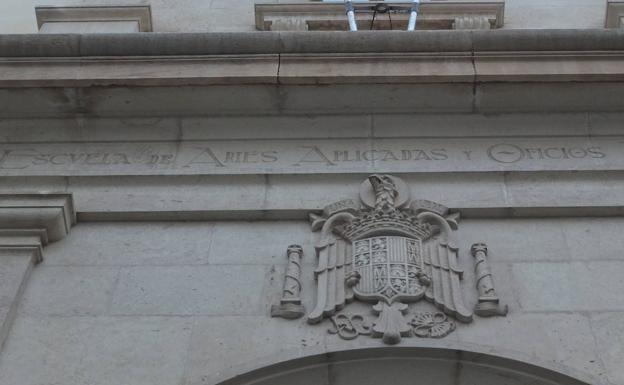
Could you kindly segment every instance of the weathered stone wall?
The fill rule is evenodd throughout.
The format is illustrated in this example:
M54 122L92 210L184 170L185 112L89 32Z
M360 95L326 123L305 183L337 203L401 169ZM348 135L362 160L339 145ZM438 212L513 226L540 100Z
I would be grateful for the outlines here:
M98 0L53 0L45 3L45 5L60 6L121 5L150 5L152 9L153 27L155 32L202 32L251 31L255 30L253 0ZM551 28L602 28L604 24L606 2L602 0L552 0L548 1L532 0L507 0L505 12L505 28L513 29L518 28L538 29ZM17 8L13 7L7 12L17 12ZM21 0L14 3L18 5L23 4ZM34 23L34 10L31 22ZM1 33L10 33L9 29ZM19 32L15 28L14 33Z
M69 237L46 248L46 261L34 269L0 361L0 384L104 384L123 383L160 385L213 383L252 368L280 360L331 351L379 345L381 341L364 337L347 342L327 333L329 322L311 327L304 320L290 321L269 317L269 306L279 300L284 269L286 245L299 241L304 247L304 303L310 310L313 299L312 277L315 261L310 230L304 221L264 221L254 222L79 223ZM473 324L463 325L443 340L404 339L401 346L444 346L486 352L540 364L572 374L618 384L624 380L621 364L624 303L619 293L624 290L621 229L624 223L622 218L554 218L538 219L463 220L459 229L460 261L466 272L464 283L467 302L473 304L477 298L473 286L473 260L468 250L473 241L486 240L500 298L511 307L507 318L476 318Z
M277 211L294 219L304 219L307 211L321 209L331 201L352 196L354 188L371 172L379 171L397 173L412 185L416 196L439 201L453 208L472 209L466 216L479 216L478 209L491 209L486 215L515 215L511 211L497 213L491 210L507 208L547 210L530 215L564 215L566 207L588 216L583 207L604 208L592 214L615 215L622 200L622 113L576 113L572 114L418 115L342 115L313 116L99 119L95 118L18 120L8 119L0 122L2 193L25 191L64 191L74 193L77 210L83 218L102 218L113 213L170 213L177 216L197 210L204 217L216 218L225 210L233 210L257 219ZM275 161L262 163L261 151L269 151ZM511 154L494 154L493 149L511 149ZM447 159L431 152L442 148ZM363 155L356 161L356 149ZM391 157L384 149L393 148Z
M460 157L469 141L523 144L521 148L541 148L543 141L556 148L593 146L606 156L554 159L531 150L533 158L507 163L488 158L487 146L474 149L472 172L422 167L428 159L394 162L382 170L399 174L409 185L414 197L433 200L464 211L458 232L465 298L472 307L476 300L471 243L487 241L499 297L511 308L507 318L478 318L441 340L404 339L400 346L455 348L498 355L548 367L592 383L617 384L624 381L621 365L624 315L622 241L620 233L624 220L620 217L624 176L617 162L621 155L621 113L581 113L571 114L433 115L394 115L76 120L9 120L2 123L3 150L17 146L44 149L48 164L28 154L14 158L27 176L3 177L0 193L56 191L73 193L79 222L68 237L45 248L45 261L34 268L0 359L0 384L211 384L258 367L293 358L346 349L380 346L380 340L363 337L347 342L327 333L329 322L314 326L269 317L269 307L279 301L288 245L299 242L305 248L303 300L309 311L313 304L314 235L305 219L306 213L343 198L357 198L359 185L367 173L379 170L379 162L361 162L357 167L328 164L322 157L313 158L309 175L287 162L277 174L240 175L242 161L233 156L226 163L225 145L243 148L256 139L287 152L298 147L288 140L307 145L328 141L352 152L360 141L372 145L376 136L419 148L432 141ZM131 145L151 156L161 141L172 141L177 149L204 145L207 139L224 166L210 158L198 175L148 175L180 172L175 169L141 169L134 175L120 176L115 164L106 164L103 172L91 173L84 154L107 145L119 150ZM57 148L61 149L54 161L79 163L64 166L60 176L46 170ZM349 308L367 313L368 306L354 303ZM209 175L222 168L231 175ZM418 309L433 309L423 302ZM529 168L515 170L519 163Z
M93 76L77 77L4 80L0 102L0 197L0 231L2 252L0 310L0 337L9 335L0 354L0 384L214 384L242 373L290 359L346 350L384 346L380 340L363 336L348 342L328 333L329 321L317 326L269 317L269 308L280 299L288 244L303 244L303 302L310 311L314 297L315 235L310 231L307 215L339 200L358 197L359 186L370 172L393 173L409 185L413 198L436 201L462 213L458 234L459 260L465 272L462 290L470 308L477 301L470 244L486 241L498 294L511 311L506 318L477 319L441 339L404 338L400 346L449 349L490 354L546 367L594 385L619 385L624 379L622 368L624 263L621 255L624 196L624 148L618 34L570 31L550 34L503 32L518 45L506 46L500 32L413 35L427 48L441 35L448 51L457 43L469 52L475 40L512 50L557 48L561 51L538 57L529 67L517 65L523 58L508 60L503 67L516 69L510 81L507 70L486 74L482 81L472 58L459 67L447 66L446 84L426 79L431 63L419 68L423 72L407 84L402 77L375 77L374 65L361 71L361 84L350 84L343 67L332 77L324 77L337 61L301 54L316 62L314 71L295 72L294 85L284 86L274 70L270 83L250 87L256 72L227 77L229 64L215 66L213 78L172 76L169 87L156 87L137 69L110 77L115 86L90 86ZM60 47L29 36L1 41L15 66L6 71L16 77L20 66L58 65L59 54L77 57L56 68L64 74L94 59L80 56L88 52L120 53L112 36L59 38ZM201 56L199 70L207 52L224 53L220 35L186 37L150 35L149 39L120 38L131 45L151 41L146 54L163 42L186 42L180 54ZM590 62L564 54L566 47L583 51L596 39L612 53L592 53ZM280 51L283 41L295 42L303 35L274 36L263 42ZM35 238L26 249L14 239L14 225L21 225L21 234ZM32 265L54 226L58 229L43 252L43 264ZM235 37L243 49L257 49L254 38ZM321 373L318 383L344 385L329 373ZM514 377L483 385L527 385ZM369 305L354 303L348 310L369 314ZM306 48L320 47L319 35L310 35ZM472 378L459 374L452 385L464 385ZM47 204L21 193L48 195ZM124 58L112 56L95 60L126 63ZM460 108L450 103L459 88ZM412 308L432 310L423 300ZM30 54L54 57L38 62ZM364 106L361 94L371 95ZM283 108L294 101L297 108Z

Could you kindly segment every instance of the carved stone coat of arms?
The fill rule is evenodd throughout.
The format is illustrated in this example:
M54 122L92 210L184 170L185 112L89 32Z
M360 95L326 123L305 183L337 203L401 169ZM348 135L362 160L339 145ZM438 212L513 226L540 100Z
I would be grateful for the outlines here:
M316 281L316 305L307 315L308 323L315 324L330 318L333 328L329 330L348 340L362 334L382 339L386 344L396 344L404 337L416 336L437 338L444 337L455 329L455 321L467 323L473 321L473 311L464 302L461 283L463 272L458 263L458 249L454 233L457 228L458 213L450 214L447 208L434 202L422 200L412 201L407 185L399 178L388 175L371 175L361 186L359 200L344 200L325 207L322 215L311 214L312 230L321 232L315 247L318 265L315 271ZM506 306L499 305L487 259L487 249L484 243L473 244L471 251L475 259L476 285L480 297L474 312L481 316L506 315ZM288 248L289 263L287 268L282 301L272 309L272 315L288 318L297 318L305 314L300 298L300 260L303 252L300 246L294 245ZM371 303L375 319L370 323L365 316L340 313L345 306L355 300ZM408 315L408 304L425 299L432 303L439 311Z

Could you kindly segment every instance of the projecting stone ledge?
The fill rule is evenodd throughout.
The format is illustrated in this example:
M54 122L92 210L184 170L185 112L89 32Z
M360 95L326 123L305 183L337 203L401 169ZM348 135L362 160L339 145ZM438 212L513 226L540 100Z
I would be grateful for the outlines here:
M569 51L611 51L624 50L624 30L580 29L545 30L511 30L485 31L457 30L421 31L414 32L398 31L318 32L276 32L188 33L106 34L0 35L0 57L26 57L31 58L54 57L79 57L207 55L303 54L326 53L407 53L430 52L470 52Z
M0 236L7 235L15 236L39 234L42 245L59 240L65 237L76 222L76 215L74 211L73 200L71 194L42 194L0 194Z
M345 114L431 113L598 112L622 111L624 104L624 30L498 30L494 31L447 31L289 32L161 34L23 35L0 35L0 80L1 118L64 118L77 116L130 117Z

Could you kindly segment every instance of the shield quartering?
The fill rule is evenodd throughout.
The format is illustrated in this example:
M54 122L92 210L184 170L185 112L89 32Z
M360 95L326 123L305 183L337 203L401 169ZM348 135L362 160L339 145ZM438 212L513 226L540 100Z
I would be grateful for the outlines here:
M359 283L353 288L357 297L362 300L371 300L384 301L389 304L398 300L409 302L422 298L426 289L421 283L419 278L423 276L423 270L422 245L421 240L397 236L380 236L354 241L353 254L354 270L360 275Z

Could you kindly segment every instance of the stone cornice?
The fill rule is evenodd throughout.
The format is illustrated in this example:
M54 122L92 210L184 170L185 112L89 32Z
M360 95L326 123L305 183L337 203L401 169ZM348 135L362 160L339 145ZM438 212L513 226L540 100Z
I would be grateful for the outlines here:
M187 86L273 84L292 85L339 84L380 84L526 82L613 82L624 81L624 51L582 52L543 52L501 52L428 54L422 53L391 54L387 53L367 54L300 54L225 56L128 58L119 59L101 58L21 58L0 59L0 87L12 88L31 87L154 86Z
M0 35L0 99L5 100L0 118L90 116L158 116L280 114L366 113L515 112L617 111L622 110L624 95L624 30L499 30L495 31L345 32L272 32L198 34L36 35ZM353 88L358 88L358 102L343 108L344 100L352 100ZM546 87L551 94L565 93L566 97L552 97L543 92ZM516 97L521 93L534 95L530 98Z
M81 87L104 86L188 86L260 84L352 84L514 82L611 82L624 80L624 31L562 30L558 31L443 31L414 33L392 32L373 32L343 33L339 32L200 34L72 35L39 36L35 35L0 35L0 87Z
M391 53L456 52L473 53L486 52L553 51L557 52L606 51L624 51L624 30L600 30L584 29L580 30L529 30L457 31L420 31L416 32L394 31L322 32L179 33L117 34L0 35L0 57L110 57L163 56L227 55L344 53Z
M76 222L76 214L74 210L71 194L0 194L0 249L20 249L25 248L36 249L37 261L41 261L41 248L49 242L57 241L65 237Z

